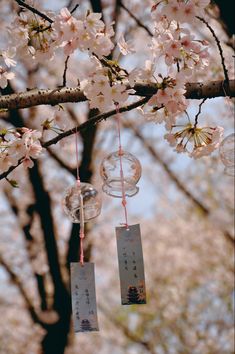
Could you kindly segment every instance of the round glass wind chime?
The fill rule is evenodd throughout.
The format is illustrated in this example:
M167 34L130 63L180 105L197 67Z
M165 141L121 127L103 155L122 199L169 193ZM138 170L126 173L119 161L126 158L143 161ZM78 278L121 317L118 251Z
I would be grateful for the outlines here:
M137 194L139 190L137 184L141 176L142 169L139 160L135 156L128 152L123 150L121 140L120 116L118 104L116 110L117 112L116 117L118 134L118 138L119 146L118 150L111 153L104 158L101 164L100 168L100 172L103 182L102 188L105 193L110 196L118 198L122 198L122 204L124 208L125 216L125 222L124 224L127 228L128 224L127 215L127 210L126 206L127 204L126 197L131 197Z
M100 168L100 173L103 180L103 191L110 196L122 199L122 204L124 211L125 221L120 227L116 227L116 235L118 255L119 270L121 293L121 301L123 305L138 304L146 304L146 296L144 270L144 266L141 239L140 228L139 224L135 225L129 225L128 221L127 204L126 197L131 197L137 194L139 190L137 184L141 176L142 169L139 160L129 152L123 150L121 140L121 118L118 104L116 104L116 117L118 136L118 150L111 153L103 159Z
M65 193L64 197L62 201L63 208L66 214L70 220L74 223L80 223L80 263L83 264L84 255L83 252L83 245L82 241L85 237L84 230L84 224L92 219L96 218L100 214L102 205L101 198L99 193L91 183L85 183L80 181L79 173L78 150L78 134L76 129L75 135L76 153L76 160L77 178L75 184L68 188Z

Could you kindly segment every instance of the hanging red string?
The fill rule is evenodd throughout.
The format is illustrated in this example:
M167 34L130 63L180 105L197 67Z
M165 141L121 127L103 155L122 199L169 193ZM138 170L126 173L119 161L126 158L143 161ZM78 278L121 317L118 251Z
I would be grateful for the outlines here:
M128 223L127 204L125 192L125 181L124 177L122 160L123 152L121 141L121 131L120 114L119 105L117 102L116 107L116 117L118 133L119 146L118 155L119 153L120 170L120 174L122 193L122 204L124 209L125 221L125 225L127 229L129 228Z
M85 236L84 225L84 212L83 197L81 191L81 183L79 175L79 167L78 148L78 137L77 126L76 129L75 135L76 155L76 171L77 183L79 194L80 214L80 231L79 235L80 239L80 262L82 266L84 263L84 257L83 240Z

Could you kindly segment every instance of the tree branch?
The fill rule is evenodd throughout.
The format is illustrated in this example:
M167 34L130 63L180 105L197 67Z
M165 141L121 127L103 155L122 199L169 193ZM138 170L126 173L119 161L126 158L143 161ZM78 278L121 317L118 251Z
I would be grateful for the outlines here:
M225 59L223 55L223 51L219 40L213 29L206 20L199 16L196 16L200 21L204 23L211 33L215 40L218 48L221 59L221 62L223 69L225 81L228 83L229 81L228 71L225 64Z
M33 13L36 14L42 18L47 21L51 24L53 23L53 20L47 16L47 15L41 12L35 8L25 3L24 1L20 0L15 0L18 4L20 6L27 9Z
M27 108L39 105L56 105L61 103L78 102L86 101L88 99L78 87L73 88L71 87L62 87L64 88L48 89L34 89L24 92L15 93L13 94L0 96L0 109L18 109ZM235 97L235 80L230 80L229 85L223 81L214 81L207 83L186 83L186 98L191 99L197 99L221 97L228 96ZM148 84L137 83L133 88L136 92L135 95L139 96L150 97L154 94L156 94L158 89L156 84L152 83Z
M198 83L190 83L186 84L186 98L194 99L211 98L223 96L228 96L235 97L235 80L230 80L229 85L223 81L215 81L208 84ZM57 95L59 95L63 102L70 102L65 96L67 95L74 100L72 102L77 102L80 100L85 100L85 97L81 91L77 88L64 88L56 90L35 90L41 92L41 94L36 94L34 89L34 94L29 96L34 103L33 105L42 104L49 104L49 100L59 103ZM79 126L64 132L52 139L42 144L43 147L46 148L75 133L77 128L78 132L83 131L92 126L116 114L116 109L105 113L103 113L93 117ZM120 108L121 113L129 111L142 105L148 102L150 97L157 92L156 84L142 85L144 84L136 84L134 87L138 96L145 96L144 98L132 104ZM18 104L18 108L28 107L32 106L27 102L28 92L19 94L21 98L20 101L16 94L7 95L0 98L0 108L11 107L8 109L16 109L16 101ZM5 172L0 175L0 180L7 177L13 170L21 164L20 159L16 166L12 166Z
M148 27L143 24L127 7L120 1L119 3L120 7L121 7L128 13L130 17L134 19L137 25L145 30L148 34L148 35L152 37L153 35L153 34Z
M66 85L67 78L66 77L67 72L68 68L68 61L70 57L69 54L66 58L65 63L63 75L63 85L61 86L65 87Z

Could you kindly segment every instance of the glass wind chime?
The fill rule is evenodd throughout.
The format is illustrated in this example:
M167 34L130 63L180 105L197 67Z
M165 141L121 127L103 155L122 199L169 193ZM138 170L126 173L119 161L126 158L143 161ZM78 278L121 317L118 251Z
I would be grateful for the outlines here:
M136 304L146 304L146 299L143 255L141 241L140 228L139 224L135 225L129 225L128 221L127 204L126 197L131 197L137 194L139 190L137 184L141 176L141 166L139 160L129 152L123 150L121 140L121 121L119 106L116 104L116 116L119 146L117 151L113 152L103 159L100 169L100 173L103 180L103 191L110 196L122 199L122 204L126 221L116 228L116 236L118 255L121 295L121 301L123 305Z
M79 177L78 146L78 135L76 130L75 136L76 140L76 155L77 175L77 179L75 184L67 189L62 203L66 214L73 223L80 223L80 262L74 262L70 264L71 276L71 284L72 304L73 320L75 333L76 332L99 331L98 324L95 286L94 263L88 262L84 262L84 257L83 242L85 235L85 223L99 215L101 210L101 198L98 192L91 184L81 182Z

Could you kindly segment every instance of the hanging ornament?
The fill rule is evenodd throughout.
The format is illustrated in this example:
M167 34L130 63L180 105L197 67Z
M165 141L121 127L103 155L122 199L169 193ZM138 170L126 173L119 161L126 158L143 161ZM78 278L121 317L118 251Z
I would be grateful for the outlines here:
M235 133L228 135L222 142L219 149L220 155L221 160L225 167L224 172L226 174L230 176L234 176L235 174Z
M84 222L86 222L96 217L100 214L101 210L101 198L99 192L90 184L81 182L79 187L77 181L73 186L69 187L66 191L62 202L63 206L65 212L69 218L73 223L80 223L80 218L81 210L83 210ZM81 208L81 196L83 201L83 208Z
M100 173L104 183L103 186L103 191L109 195L115 197L122 198L122 204L124 211L125 219L125 223L121 223L122 226L116 227L116 234L118 257L121 294L121 301L122 305L141 304L146 304L146 296L143 255L141 240L140 225L129 225L128 220L127 205L126 196L131 197L138 193L139 189L136 185L141 177L141 166L139 161L136 157L122 149L121 139L120 118L120 113L118 103L116 106L116 117L118 134L119 148L117 151L111 153L103 159L100 169Z
M121 150L111 153L106 157L102 161L100 169L100 173L104 183L102 188L105 193L111 196L115 197L122 198L122 189L124 186L124 192L126 196L131 197L138 193L139 189L136 185L141 177L141 166L139 160L129 152ZM123 181L120 172L120 156L122 161Z
M71 288L72 304L73 322L75 332L82 332L99 331L98 324L96 298L95 285L94 264L89 262L84 262L84 256L83 241L85 237L85 227L84 223L98 216L101 210L101 199L97 190L90 183L81 183L79 175L78 148L78 139L77 128L75 129L76 149L76 156L77 178L76 183L72 186L68 188L62 202L65 212L73 223L79 223L80 225L79 229L80 247L79 251L80 255L80 263L70 263L71 275Z

